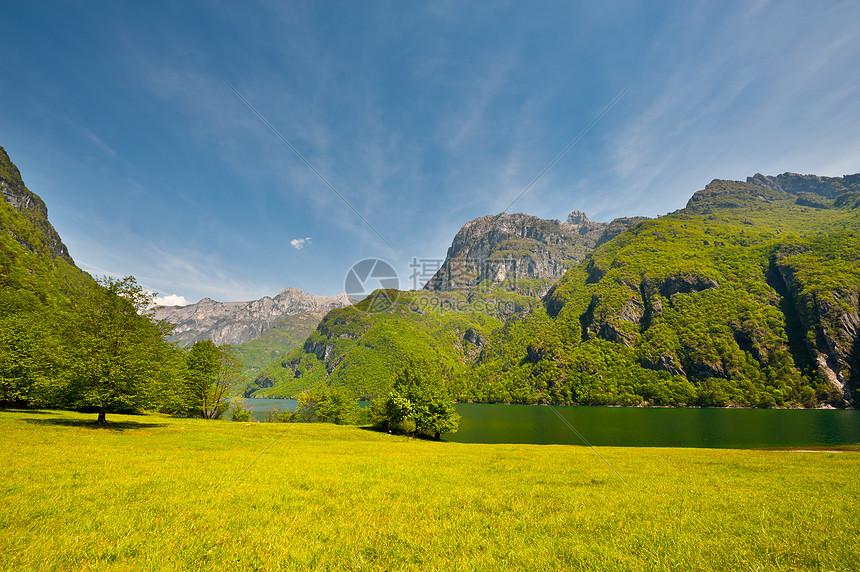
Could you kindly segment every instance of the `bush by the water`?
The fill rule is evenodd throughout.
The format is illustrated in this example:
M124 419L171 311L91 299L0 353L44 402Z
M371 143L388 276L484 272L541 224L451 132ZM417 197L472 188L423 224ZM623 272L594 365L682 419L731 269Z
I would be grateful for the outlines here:
M298 404L296 411L292 414L291 421L296 422L328 422L343 425L355 425L360 424L362 417L362 412L355 397L349 390L342 387L319 387L310 391L300 393L297 397Z
M384 430L440 439L442 434L457 432L460 416L454 411L454 403L435 368L425 361L409 360L407 366L399 371L393 382L391 390L387 396L376 399L371 402L371 418L375 424Z

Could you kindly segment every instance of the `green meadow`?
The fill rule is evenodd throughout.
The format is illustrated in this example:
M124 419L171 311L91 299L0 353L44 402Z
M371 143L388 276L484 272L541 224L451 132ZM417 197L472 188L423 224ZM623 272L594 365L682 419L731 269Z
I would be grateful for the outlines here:
M3 477L0 481L0 570L397 570L854 570L860 560L858 488L860 453L733 450L463 444L414 440L359 428L321 424L251 424L149 415L109 415L107 428L93 425L94 415L54 411L0 411L0 431Z

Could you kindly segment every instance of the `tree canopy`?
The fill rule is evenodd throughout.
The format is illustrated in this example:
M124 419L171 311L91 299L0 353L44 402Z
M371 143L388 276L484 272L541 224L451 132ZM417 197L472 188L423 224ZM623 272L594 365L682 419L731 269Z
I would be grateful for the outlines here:
M454 402L445 386L437 368L425 361L409 359L406 366L397 372L393 381L391 390L387 396L373 400L371 404L371 415L375 424L388 431L404 432L408 434L432 437L438 440L442 434L457 432L460 418L454 408Z
M355 397L350 390L342 387L330 387L322 386L309 391L300 393L297 397L298 402L296 410L290 419L295 422L328 422L343 425L359 424L362 414Z
M78 409L91 409L98 413L100 422L104 422L106 413L135 411L160 405L165 399L171 379L176 372L176 362L171 357L172 347L163 340L170 330L169 324L151 321L143 312L151 305L152 297L139 286L134 278L130 276L122 279L104 278L72 307L63 325L67 339L77 351L68 353L68 384L57 388L63 392L68 405Z
M234 390L242 380L240 373L240 366L229 347L215 345L211 340L196 341L185 354L186 373L185 382L184 408L187 413L198 413L206 419L218 419L230 406L230 399Z

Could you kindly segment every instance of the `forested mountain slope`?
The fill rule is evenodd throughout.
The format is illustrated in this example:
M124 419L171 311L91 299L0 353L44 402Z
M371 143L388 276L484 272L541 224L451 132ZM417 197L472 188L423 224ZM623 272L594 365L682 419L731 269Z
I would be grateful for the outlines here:
M851 401L857 384L857 294L860 289L859 243L860 213L850 191L833 197L829 187L816 195L817 207L807 206L810 197L747 183L716 180L691 198L686 208L675 214L642 224L595 251L591 259L566 274L546 297L546 306L554 324L519 353L530 358L518 365L486 359L484 363L496 365L495 377L515 386L526 382L542 400L585 403L650 403L760 406L825 402L841 405Z
M860 238L860 177L828 178L786 174L775 177L754 176L746 182L716 180L692 196L685 209L655 220L643 221L599 246L563 276L540 303L486 280L465 294L431 291L425 300L414 293L401 293L396 304L384 313L362 313L361 307L331 312L299 351L268 367L257 380L258 394L288 395L321 383L344 385L365 396L384 391L394 368L407 353L435 361L460 400L523 403L784 406L852 403L858 383L858 309ZM466 337L480 342L469 346Z
M508 317L542 305L539 299L518 294L498 287L473 291L469 296L453 292L385 291L378 297L387 296L390 300L384 311L375 311L369 298L353 306L330 311L301 347L268 365L247 390L246 395L274 397L290 397L305 389L324 384L333 384L349 387L358 397L370 397L383 394L388 389L390 378L411 357L424 358L436 364L448 381L466 375L487 339L500 328Z
M303 345L308 336L312 334L328 312L319 312L309 311L296 314L279 317L260 337L231 347L233 354L242 366L242 375L249 381L255 379L266 366Z
M44 302L67 298L70 292L80 289L84 284L95 284L91 277L76 267L60 237L48 220L47 208L42 200L25 186L18 169L11 161L4 148L0 146L0 188L4 200L0 200L0 284L8 298L13 292L26 290Z

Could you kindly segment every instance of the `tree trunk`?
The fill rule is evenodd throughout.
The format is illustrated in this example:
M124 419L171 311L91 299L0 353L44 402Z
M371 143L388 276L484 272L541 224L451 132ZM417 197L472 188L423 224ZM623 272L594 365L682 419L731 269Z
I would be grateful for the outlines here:
M97 423L100 424L105 424L107 423L106 418L106 412L102 411L100 411L98 415Z

